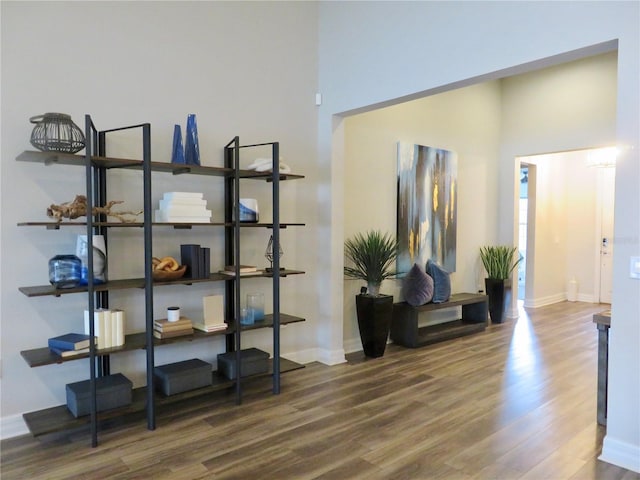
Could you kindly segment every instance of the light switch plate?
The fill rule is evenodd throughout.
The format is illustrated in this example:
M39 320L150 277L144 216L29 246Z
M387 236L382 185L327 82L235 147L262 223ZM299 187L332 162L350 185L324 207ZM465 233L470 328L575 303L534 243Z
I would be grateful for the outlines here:
M636 279L640 279L640 257L636 256L632 256L631 258L630 256L630 277Z

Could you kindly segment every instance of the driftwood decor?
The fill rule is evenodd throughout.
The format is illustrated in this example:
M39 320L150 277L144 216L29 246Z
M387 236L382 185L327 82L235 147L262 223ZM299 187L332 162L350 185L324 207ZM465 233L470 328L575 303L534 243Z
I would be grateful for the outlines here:
M75 199L70 202L66 202L59 205L51 204L47 209L47 213L48 217L55 218L57 222L61 222L63 218L74 219L87 215L87 200L85 195L76 195ZM133 216L136 217L144 212L142 211L124 211L114 212L110 209L115 205L124 203L124 201L118 200L114 201L110 201L102 207L92 207L92 215L104 214L109 217L114 217L124 223L132 223L137 220L129 217Z

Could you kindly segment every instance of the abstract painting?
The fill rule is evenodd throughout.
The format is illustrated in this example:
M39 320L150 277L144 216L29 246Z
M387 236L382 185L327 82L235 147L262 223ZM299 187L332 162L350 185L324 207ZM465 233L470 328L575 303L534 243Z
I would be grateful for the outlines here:
M398 142L397 156L398 160L397 235L399 245L399 254L397 258L397 270L399 274L407 273L415 262L424 268L429 258L449 272L455 272L456 266L457 156L454 152L426 146Z

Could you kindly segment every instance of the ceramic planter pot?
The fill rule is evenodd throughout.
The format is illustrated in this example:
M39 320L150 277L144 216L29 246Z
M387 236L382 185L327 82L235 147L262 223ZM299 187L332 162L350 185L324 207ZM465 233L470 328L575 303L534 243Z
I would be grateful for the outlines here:
M364 354L368 357L376 358L384 355L390 329L392 319L393 307L393 296L387 295L376 295L356 295L356 303L358 323Z
M492 323L502 323L503 321L506 304L510 296L511 280L485 278L485 291L488 296L489 312Z

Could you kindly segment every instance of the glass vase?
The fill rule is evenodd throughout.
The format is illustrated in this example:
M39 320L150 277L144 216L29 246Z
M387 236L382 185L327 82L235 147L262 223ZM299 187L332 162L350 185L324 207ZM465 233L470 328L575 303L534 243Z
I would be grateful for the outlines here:
M49 278L50 282L56 289L73 288L79 285L81 280L81 261L76 255L64 254L62 255L57 255L49 260Z

